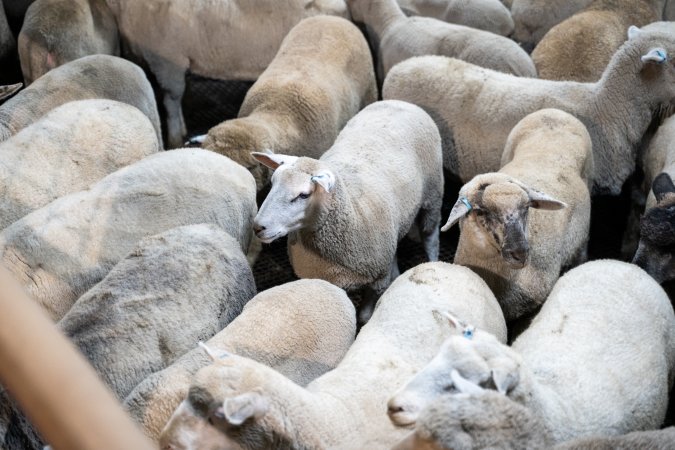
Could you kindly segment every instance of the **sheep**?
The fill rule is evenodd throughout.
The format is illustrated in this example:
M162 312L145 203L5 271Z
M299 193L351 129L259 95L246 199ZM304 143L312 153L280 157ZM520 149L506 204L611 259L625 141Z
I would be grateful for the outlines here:
M514 23L510 13L508 7L498 0L397 0L398 4L404 11L423 16L436 18L448 22L492 32L504 36L508 36L514 31Z
M139 239L177 226L201 223L212 223L220 226L239 242L243 252L247 251L251 235L251 224L256 212L254 180L247 170L225 157L205 150L185 149L178 151L158 153L108 175L87 190L66 195L16 221L0 233L0 258L28 293L56 322L65 314L77 298L102 279L132 248Z
M277 286L260 293L246 304L242 313L225 328L206 343L212 354L218 354L225 349L268 365L302 387L337 366L353 342L356 330L354 307L344 291L326 281L313 279L296 281ZM213 361L200 349L193 349L167 368L152 375L140 383L125 399L124 406L151 439L158 440L161 432L173 413L187 395L193 374ZM191 422L200 429L199 433L213 434L203 419ZM186 417L193 417L186 408L182 408Z
M105 278L81 297L58 323L58 327L86 357L120 401L145 377L170 365L174 360L193 348L195 342L209 338L235 318L241 311L245 303L255 295L255 285L252 273L238 242L217 226L202 224L175 228L141 240L129 254L113 268ZM25 428L26 421L17 421L15 416L8 421L7 434L25 435L27 440L36 435L34 430ZM41 448L41 442L33 440L31 448Z
M206 2L199 0L106 0L116 18L122 40L127 43L132 54L144 60L156 78L163 93L163 103L166 110L168 143L170 147L181 146L186 129L181 107L181 101L185 88L185 75L187 71L207 77L228 80L255 80L266 68L275 56L283 39L292 27L305 17L321 14L335 15L349 18L345 0L294 0L285 2L283 8L279 8L277 0L217 0Z
M6 61L10 56L15 47L16 43L13 35L10 29L2 2L0 2L0 61Z
M252 153L257 160L273 170L272 188L254 221L254 231L261 242L268 243L288 234L288 251L291 264L297 277L324 279L348 291L365 288L366 294L359 311L359 321L364 324L372 312L373 303L398 274L396 251L398 243L416 222L422 237L425 252L430 261L438 260L440 211L443 189L440 137L432 119L421 109L405 102L387 101L371 104L350 120L338 136L333 146L319 159L274 154Z
M147 117L135 107L112 100L80 100L59 106L6 141L0 143L0 230L29 213L64 195L82 190L114 171L161 150L155 130Z
M496 295L508 322L530 313L543 303L564 268L585 261L589 233L591 204L588 184L592 181L593 162L591 140L585 126L570 114L554 109L544 109L527 116L516 125L508 137L499 172L478 175L462 187L444 230L460 221L460 237L454 262L468 267L480 274ZM561 212L551 212L563 208Z
M510 10L514 23L514 30L512 37L518 42L530 53L535 46L552 27L576 13L590 4L594 0L513 0Z
M626 41L626 31L631 25L642 26L660 19L665 0L594 0L585 8L549 30L533 51L531 55L540 78L554 80L566 80L584 82L594 82L600 79L607 65L616 51Z
M115 19L104 0L37 0L27 9L23 24L17 40L22 72L27 85L54 68L84 56L96 54L119 55L119 39Z
M540 418L554 443L596 434L616 435L659 427L665 416L675 361L675 316L667 294L648 274L635 265L613 260L597 260L574 268L561 277L531 325L508 347L487 333L474 333L473 340L453 335L443 345L439 354L402 389L391 398L389 404L390 417L396 424L409 425L415 422L420 410L427 406L431 400L454 386L451 374L454 369L467 380L485 387L492 384L500 392L529 409L533 415Z
M661 430L638 431L619 436L597 436L579 439L564 443L556 446L554 450L628 450L639 449L662 450L668 450L672 449L675 442L675 427L672 426Z
M418 57L403 62L392 69L384 83L383 98L409 101L423 107L435 118L442 133L446 168L465 182L478 174L498 170L503 149L509 132L526 115L543 108L557 108L572 114L585 124L592 139L594 158L594 184L592 193L618 195L624 182L634 170L638 145L660 105L675 100L675 75L670 65L662 63L671 55L675 55L675 37L671 34L652 31L635 33L615 54L601 79L596 83L581 83L519 78L475 66L459 60L437 56Z
M536 70L530 57L514 42L507 38L485 31L448 23L433 18L423 17L407 17L394 0L347 0L353 20L365 23L377 53L378 64L376 70L379 80L383 80L391 68L396 64L411 57L431 54L455 57L479 65L511 74L528 77L536 77Z
M437 262L418 265L398 277L381 298L371 320L363 327L345 357L336 368L302 388L270 368L243 357L232 355L221 358L195 375L186 402L215 424L223 434L219 448L263 448L320 448L345 449L387 448L402 438L405 432L392 426L385 413L387 396L430 359L446 336L474 331L442 317L449 310L489 332L497 334L502 341L506 338L506 328L496 299L482 280L466 267ZM160 441L162 448L202 448L197 431L181 420L183 413L179 407L163 432ZM183 444L188 436L194 440L192 445Z
M123 59L107 55L91 55L76 60L52 70L0 106L0 142L4 141L54 108L70 101L99 98L115 100L135 106L149 118L155 129L161 147L162 139L158 112L152 88L143 71L136 65ZM1 90L0 99L21 86L14 85Z
M203 142L203 147L221 153L248 168L254 176L259 190L269 182L270 172L254 160L249 152L269 150L284 154L317 158L332 145L339 131L349 119L365 106L377 100L377 91L371 54L367 43L358 28L345 19L329 16L319 16L304 19L289 32L275 58L248 92L239 112L239 118L225 122L211 129Z

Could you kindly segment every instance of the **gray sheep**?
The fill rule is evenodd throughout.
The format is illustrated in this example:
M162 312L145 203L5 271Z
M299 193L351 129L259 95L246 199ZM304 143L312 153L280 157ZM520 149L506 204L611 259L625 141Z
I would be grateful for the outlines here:
M220 226L240 243L242 251L247 252L251 235L252 222L256 212L255 183L249 172L229 159L213 152L197 149L184 149L152 155L115 172L83 191L64 196L20 219L0 232L0 258L34 300L38 302L54 320L60 319L78 298L103 278L133 247L140 239L179 226L200 223L212 223Z
M96 54L119 55L119 40L115 18L104 0L36 0L27 10L21 30L18 37L18 49L24 80L27 85L54 68L84 56Z
M396 251L398 243L416 222L422 235L425 252L430 261L438 260L440 211L443 189L440 137L432 119L420 108L405 102L387 101L369 105L346 124L332 147L319 160L305 157L255 153L256 159L273 169L272 188L255 219L254 228L257 236L266 244L287 234L289 255L295 274L302 278L322 278L347 290L367 288L368 292L359 312L359 320L365 323L372 312L374 302L398 274Z

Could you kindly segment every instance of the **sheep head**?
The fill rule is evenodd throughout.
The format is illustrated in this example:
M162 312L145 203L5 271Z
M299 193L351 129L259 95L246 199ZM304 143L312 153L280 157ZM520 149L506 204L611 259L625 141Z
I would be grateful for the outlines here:
M388 401L388 413L391 421L398 426L409 426L415 423L421 410L442 394L457 392L462 389L467 390L461 381L465 379L476 385L497 389L500 393L509 393L518 383L521 357L508 347L502 344L491 334L481 330L476 330L468 337L462 328L458 334L450 337L445 341L437 355L401 389ZM454 328L456 323L462 324L456 319L447 319ZM461 374L461 379L452 373Z
M323 165L321 161L315 159L276 154L253 153L254 157L261 163L274 170L272 178L272 187L254 220L254 230L258 238L263 242L268 243L311 224L319 207L324 199L332 194L335 184L336 178L334 173Z
M668 173L661 173L653 180L652 189L657 200L657 205L645 213L641 220L640 227L641 235L638 249L632 262L645 270L656 280L660 283L675 278L675 186Z
M617 52L605 71L603 79L611 77L617 69L614 63L627 55L631 58L640 57L635 63L642 83L648 86L647 94L654 97L650 100L657 103L662 107L667 107L675 103L675 61L673 57L675 53L675 41L672 26L662 26L658 24L649 25L643 29L633 26L628 28L628 39Z
M453 207L448 221L441 231L445 231L463 218L461 233L473 244L482 248L484 252L499 252L506 263L514 269L521 269L527 264L529 253L527 226L529 208L548 210L556 210L566 207L566 204L548 195L531 188L512 177L499 173L490 173L477 176L461 188L459 198Z

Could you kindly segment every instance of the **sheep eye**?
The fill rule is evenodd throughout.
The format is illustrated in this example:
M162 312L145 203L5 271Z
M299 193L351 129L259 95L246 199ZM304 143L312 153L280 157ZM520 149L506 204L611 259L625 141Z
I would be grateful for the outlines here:
M300 194L292 200L290 201L293 202L294 202L298 200L299 199L308 199L306 198L310 197L311 193L302 193Z

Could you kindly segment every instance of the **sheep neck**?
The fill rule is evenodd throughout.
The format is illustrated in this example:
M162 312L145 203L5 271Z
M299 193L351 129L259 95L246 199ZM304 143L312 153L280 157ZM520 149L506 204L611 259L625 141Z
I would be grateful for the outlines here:
M391 26L398 21L407 18L398 5L395 0L367 0L360 3L368 3L363 12L364 16L363 21L375 32L380 42L382 37Z

